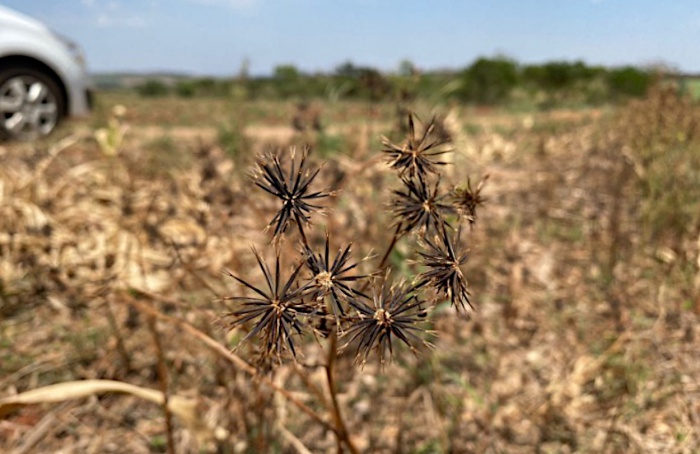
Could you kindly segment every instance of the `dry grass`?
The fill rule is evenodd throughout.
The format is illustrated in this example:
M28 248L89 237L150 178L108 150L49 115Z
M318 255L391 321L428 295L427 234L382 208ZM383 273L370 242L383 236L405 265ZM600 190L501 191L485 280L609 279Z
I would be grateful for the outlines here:
M454 184L466 184L465 167L473 178L488 172L491 176L482 193L488 201L468 237L472 246L466 268L476 312L470 319L461 318L446 304L432 313L436 349L416 358L404 349L384 371L373 361L358 371L350 354L337 357L338 400L356 447L367 452L697 452L700 448L700 324L700 230L691 215L679 223L668 217L695 201L681 200L677 211L661 215L650 209L662 203L648 187L665 175L666 139L651 142L662 151L648 153L637 132L653 128L663 138L670 127L691 131L674 112L695 106L669 106L654 98L630 111L542 117L488 116L483 122L472 112L451 111L445 122L459 151L446 177ZM104 153L92 137L91 128L78 124L63 129L66 139L34 144L0 144L0 397L69 380L110 379L159 390L159 363L150 311L163 316L155 323L166 367L168 393L196 398L202 420L219 429L216 440L200 446L184 423L173 417L174 441L179 453L219 447L222 452L330 452L336 447L332 432L292 402L302 402L328 422L324 372L315 342L310 338L299 364L287 363L267 377L254 377L183 326L195 327L227 348L237 344L244 332L225 333L215 322L227 308L213 298L232 293L221 269L248 276L256 269L249 245L269 242L261 230L274 210L244 179L248 157L231 158L216 136L178 135L178 125L162 129L162 142L138 134L154 118L164 118L133 104L125 121L131 126L115 157ZM168 449L163 408L129 396L105 394L55 405L25 407L0 420L0 452L159 452ZM373 221L387 207L386 189L394 185L377 156L379 134L392 123L390 118L347 127L336 117L326 122L344 137L345 147L325 165L325 186L340 190L331 215L315 222L332 230L336 243L374 244L378 253L389 240L388 219ZM413 271L406 242L400 242L390 258L395 269ZM261 149L268 140L301 140L293 133L289 136L246 136L252 147ZM674 156L697 156L699 148L690 133ZM263 127L253 114L241 134ZM651 119L625 114L649 110L659 113ZM682 188L694 184L692 169ZM272 385L286 389L288 396L274 391Z

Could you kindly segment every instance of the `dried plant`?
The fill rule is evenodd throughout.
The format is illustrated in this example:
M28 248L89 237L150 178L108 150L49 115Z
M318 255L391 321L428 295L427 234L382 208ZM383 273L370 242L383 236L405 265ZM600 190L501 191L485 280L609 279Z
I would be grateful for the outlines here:
M262 341L262 358L275 357L280 358L281 354L287 347L294 357L297 357L292 335L302 333L303 323L300 319L300 315L313 313L313 309L305 304L303 298L306 287L298 287L296 279L304 263L297 265L285 283L281 285L280 266L280 256L276 256L274 276L259 254L254 249L254 254L265 279L267 289L259 288L234 275L228 270L227 274L246 287L257 295L252 297L240 296L231 296L223 299L237 302L243 307L225 315L225 317L234 319L228 324L229 329L254 321L253 327L241 342L245 341L258 334Z
M393 344L396 339L406 345L412 352L417 353L414 344L430 345L418 335L427 331L423 325L427 313L425 303L417 297L417 288L402 282L391 284L388 279L383 279L381 283L374 291L371 305L359 299L356 303L357 315L351 318L351 326L343 336L350 338L340 349L345 349L355 343L356 360L364 365L373 349L377 351L380 362L384 364L387 354L393 355Z
M479 183L476 188L472 188L470 179L468 179L465 187L454 188L452 196L454 205L457 209L468 221L472 225L477 221L477 208L485 203L486 199L480 194L484 186L490 175L486 175Z
M332 194L311 188L320 170L307 168L309 148L305 148L297 163L293 150L286 170L279 152L268 152L257 159L253 177L256 185L283 203L267 227L274 228L273 239L278 240L287 233L290 222L297 224L300 235L301 259L284 283L280 283L280 256L277 252L274 274L256 251L255 256L265 280L265 288L259 288L229 272L228 274L253 292L254 296L231 296L224 299L240 305L227 314L230 329L246 326L249 330L242 342L257 336L261 341L259 368L280 360L287 350L296 361L297 351L293 337L308 332L320 333L326 338L326 375L331 397L330 403L339 450L342 444L357 453L351 440L338 402L332 369L337 355L349 352L354 355L356 362L363 366L374 352L383 366L401 344L417 355L420 346L430 346L424 337L433 333L427 329L426 317L436 298L426 299L422 294L430 289L449 298L456 309L462 311L471 306L466 278L461 268L467 257L460 244L461 223L464 218L473 223L476 217L476 207L484 202L480 194L483 182L473 191L468 180L465 191L452 193L441 191L441 175L438 170L444 163L436 158L447 151L439 147L447 142L443 135L436 138L435 120L428 124L421 135L416 134L414 115L408 114L408 137L401 147L385 140L383 152L390 157L390 167L398 173L401 189L394 190L390 208L395 220L395 231L388 248L375 271L367 275L359 271L359 265L367 260L352 261L352 242L340 248L335 255L331 255L330 236L326 231L324 248L317 253L311 245L316 243L310 224L311 214L323 208L316 202ZM405 277L396 279L384 266L390 253L400 239L413 232L425 249L418 252L424 270L409 285ZM450 217L458 211L466 215L456 218L458 226L453 238L448 232L453 230ZM365 292L370 283L373 287L370 298ZM305 267L311 273L306 276L300 271ZM381 273L382 279L368 279Z
M423 271L414 279L415 285L393 284L390 273L385 273L381 286L370 299L365 293L366 285L358 285L369 276L356 271L364 259L357 262L351 260L351 243L339 249L335 257L331 254L330 237L327 232L322 252L314 252L305 232L312 213L322 207L310 202L327 197L331 193L310 189L320 170L307 168L309 148L305 147L300 160L296 162L293 148L288 166L284 168L280 152L268 152L257 159L253 176L256 185L283 202L282 206L268 226L274 226L273 239L284 235L290 222L297 223L301 238L302 259L283 286L279 284L279 254L277 258L274 276L256 251L256 258L266 280L267 290L260 289L229 273L233 277L257 295L253 297L226 297L244 306L227 314L231 319L230 328L253 324L244 341L256 335L263 340L262 357L278 357L287 349L296 357L292 334L299 335L314 324L312 319L320 319L324 325L331 320L335 331L349 338L342 350L346 351L354 345L358 360L366 361L372 350L377 350L381 361L394 351L392 341L395 337L415 351L409 339L419 339L419 318L424 316L426 304L418 295L429 288L447 297L458 311L466 311L467 305L472 309L466 278L461 268L468 258L460 243L461 223L453 237L448 232L452 227L447 218L458 210L469 223L476 221L476 208L484 202L481 192L485 179L474 190L467 179L466 188L446 193L440 191L441 176L437 167L446 164L434 159L444 152L437 147L446 143L444 136L435 137L435 120L427 125L421 135L417 135L414 114L408 114L408 135L402 147L385 143L385 152L391 156L390 166L397 171L402 188L393 191L392 212L395 218L396 231L387 251L377 269L382 270L390 252L400 238L410 232L416 232L423 250L417 252ZM300 271L305 265L311 275L301 280ZM365 302L372 299L373 306Z
M274 227L274 237L284 234L290 222L295 221L302 236L304 235L304 228L309 222L311 213L322 207L311 202L323 198L328 197L330 193L319 191L312 191L310 187L320 169L311 170L306 167L309 149L305 146L298 167L295 161L295 149L292 148L290 163L287 172L284 171L279 154L270 153L256 159L256 168L253 172L255 185L282 201L282 206L267 227Z
M305 244L304 251L305 264L312 274L311 278L307 285L309 289L312 300L322 303L325 297L330 298L332 312L335 317L345 316L346 312L343 305L348 304L354 307L358 298L366 297L362 292L352 287L353 283L367 277L366 275L354 274L349 274L356 269L360 262L350 263L352 243L340 249L334 259L331 260L330 251L330 241L328 233L326 233L324 253L315 253Z
M416 288L421 288L430 285L450 299L453 306L460 310L466 310L466 305L473 309L469 297L467 281L460 267L467 262L467 253L456 249L455 244L459 245L460 230L458 230L453 241L445 230L433 240L424 237L424 251L418 252L422 259L422 264L427 270L419 275Z
M399 230L399 234L404 234L417 229L423 234L438 233L443 231L450 226L444 217L453 210L451 206L443 202L445 197L439 194L439 178L432 189L422 179L409 179L401 178L404 190L394 191L396 197L392 203L393 210Z
M403 177L424 179L429 175L438 174L438 167L447 163L437 160L437 156L450 152L439 147L447 143L447 139L443 137L434 138L435 122L434 118L425 128L422 135L418 135L415 128L414 114L408 113L408 134L405 141L402 145L394 144L386 138L381 139L385 148L381 151L389 156L389 165Z

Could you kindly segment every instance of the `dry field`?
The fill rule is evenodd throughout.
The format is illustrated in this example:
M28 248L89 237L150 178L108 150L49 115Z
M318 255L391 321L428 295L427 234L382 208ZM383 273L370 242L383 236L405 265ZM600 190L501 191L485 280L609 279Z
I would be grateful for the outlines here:
M341 428L332 402L334 395L354 450L377 453L700 453L700 183L700 117L696 107L660 89L646 100L610 110L521 114L447 107L439 111L454 151L444 172L444 187L474 184L489 174L476 224L464 233L470 252L464 267L475 311L468 317L443 302L428 316L435 348L416 355L397 347L391 363L382 367L372 358L360 369L348 353L334 360L336 394L330 395L324 367L326 338L299 340L299 357L267 372L255 371L254 341L237 348L246 328L223 329L221 317L235 305L219 298L244 292L223 270L258 282L252 245L270 262L274 257L266 227L277 207L247 176L254 156L269 147L313 144L312 161L326 163L313 185L338 191L325 216L313 216L314 233L330 230L334 249L353 241L355 258L375 254L360 266L372 270L392 236L392 218L385 210L397 182L379 152L381 135L398 138L394 107L357 104L313 105L304 111L283 103L238 104L223 100L142 99L106 93L94 118L69 124L43 143L0 143L0 451L10 453L99 453L186 452L338 452ZM418 272L412 237L401 238L389 259L393 272L410 278ZM284 270L294 265L299 249L292 239L281 243ZM60 383L68 385L33 395L21 393ZM302 127L320 117L322 130ZM417 106L419 117L430 118L428 108ZM125 112L112 112L115 104L127 106Z

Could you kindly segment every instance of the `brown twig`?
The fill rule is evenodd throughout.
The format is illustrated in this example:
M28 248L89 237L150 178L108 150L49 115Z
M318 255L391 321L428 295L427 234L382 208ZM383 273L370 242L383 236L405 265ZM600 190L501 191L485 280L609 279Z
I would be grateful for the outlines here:
M57 415L64 411L67 405L65 404L50 412L43 417L33 426L32 430L24 434L21 445L13 450L13 454L24 454L32 452L36 446L49 432L53 431L57 432L62 429L65 424L61 421Z
M396 228L393 235L392 239L377 268L378 272L381 272L385 265L390 255L399 239L403 236L400 232L402 228L402 223L399 223ZM369 279L362 287L360 291L366 291L370 283Z
M182 265L185 270L186 271L212 293L215 297L220 298L221 296L220 292L215 288L205 279L197 273L190 263L186 262L184 258L180 252L180 248L175 242L171 240L170 245L174 250L179 261Z
M299 454L312 454L310 450L295 436L287 429L280 423L277 428L282 435L288 442L288 443L294 447Z
M112 330L116 339L116 348L122 360L125 373L128 373L131 369L131 358L126 348L123 336L116 320L112 306L112 302L108 298L106 302L108 324Z
M177 318L166 315L127 295L124 295L125 302L144 313L177 326L186 333L196 338L222 357L238 368L253 377L258 379L267 386L284 396L287 400L309 416L317 422L327 430L337 432L337 429L330 424L320 415L315 411L299 400L286 390L278 386L270 379L266 376L258 373L257 369L238 356L231 352L217 341L185 321Z
M333 328L330 335L330 340L328 348L327 362L324 367L331 399L333 417L336 428L337 445L339 454L343 453L342 445L345 444L352 454L359 454L359 451L351 439L337 399L337 390L335 384L333 373L333 368L337 353L337 329Z
M322 390L311 381L306 371L301 367L308 368L308 366L303 366L298 363L292 363L293 370L297 375L309 391L315 395L319 402L320 402L327 408L331 408L331 404L328 401ZM318 367L326 367L320 365Z
M402 235L400 233L402 227L402 223L399 223L397 226L391 241L379 265L378 264L378 269L382 269L386 263L398 240L400 239Z
M158 363L157 370L160 389L163 394L163 398L162 407L165 419L166 427L167 446L168 454L175 454L175 447L173 435L172 417L171 412L168 406L169 401L168 386L168 378L165 360L159 334L156 325L156 319L153 315L148 318L148 325L153 337Z

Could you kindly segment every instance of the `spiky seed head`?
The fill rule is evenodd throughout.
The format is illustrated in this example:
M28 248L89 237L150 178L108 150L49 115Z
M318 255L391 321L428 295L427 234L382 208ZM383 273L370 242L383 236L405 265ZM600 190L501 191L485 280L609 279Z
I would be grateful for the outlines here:
M268 229L274 227L273 237L278 237L286 232L290 222L294 222L297 226L301 235L304 236L304 228L309 224L312 213L321 209L315 202L333 194L323 191L312 191L311 186L319 171L319 168L312 170L307 168L307 163L309 148L306 146L297 165L296 158L296 149L292 148L290 152L290 162L285 171L279 151L278 153L269 152L256 158L256 166L252 174L255 185L282 201L282 206L268 225Z
M467 261L467 253L460 248L459 239L462 230L458 229L453 240L445 230L433 240L427 237L423 239L424 251L418 252L422 259L421 264L427 269L417 277L416 288L422 288L428 285L449 298L455 309L465 311L467 306L473 309L469 296L467 281L460 267Z
M426 309L423 301L416 295L416 288L403 282L392 284L385 278L380 285L375 287L371 305L360 299L354 308L358 314L349 318L350 326L343 335L348 340L341 348L342 351L354 345L356 361L361 364L365 364L373 350L377 352L381 364L393 354L393 346L396 340L405 345L415 354L417 354L416 345L431 345L418 335L427 332L423 324Z
M280 268L280 256L276 257L274 274L270 269L267 264L254 249L255 258L266 282L266 287L256 287L227 270L224 272L253 292L254 296L230 296L222 299L232 301L238 304L237 308L224 315L224 319L229 319L228 328L232 329L239 326L250 325L250 330L240 344L257 335L262 341L261 356L279 358L286 349L296 358L296 351L293 339L294 334L301 335L304 329L304 325L300 319L300 315L307 315L313 312L312 308L305 304L304 299L307 287L297 285L297 277L304 263L299 263L293 270L287 280L282 283Z
M440 161L437 157L450 151L442 149L441 146L448 143L449 139L445 137L435 137L436 121L434 117L425 128L422 134L417 134L415 126L415 117L414 113L408 113L408 133L403 144L395 144L385 137L381 139L384 147L381 151L388 156L388 162L391 168L397 170L400 176L410 178L427 179L429 175L439 175L438 167L447 164L443 161Z

